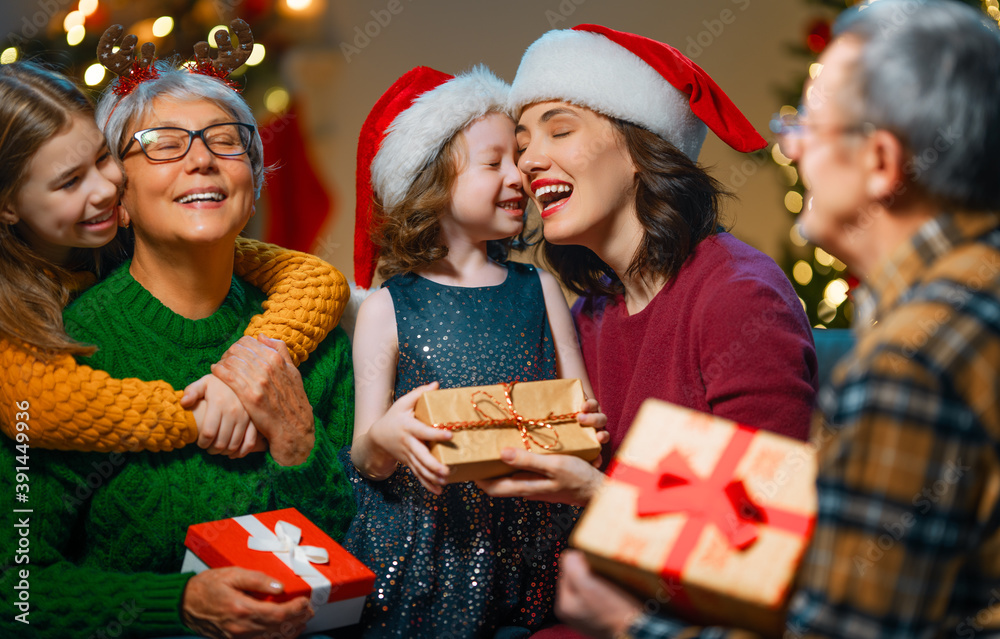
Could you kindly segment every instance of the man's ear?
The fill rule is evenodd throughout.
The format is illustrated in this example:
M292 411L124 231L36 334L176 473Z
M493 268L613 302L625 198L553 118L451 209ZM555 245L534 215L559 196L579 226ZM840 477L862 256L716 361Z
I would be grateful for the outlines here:
M908 154L904 146L895 135L885 130L877 130L870 135L868 142L867 170L868 168L867 187L868 195L873 199L879 201L888 201L893 199L901 193L906 183L906 165L908 161Z
M18 223L20 218L14 211L6 207L0 210L0 223L11 225Z

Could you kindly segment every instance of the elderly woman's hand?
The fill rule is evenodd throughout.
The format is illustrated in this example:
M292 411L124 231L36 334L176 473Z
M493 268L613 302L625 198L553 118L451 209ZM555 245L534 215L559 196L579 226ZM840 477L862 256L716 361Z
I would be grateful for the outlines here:
M591 637L614 639L625 635L632 624L642 612L641 603L624 591L592 573L582 553L578 551L568 550L561 555L555 612L559 618L575 629Z
M181 616L184 623L201 636L216 638L237 639L264 636L298 637L314 614L306 597L300 597L281 603L262 601L260 596L281 594L283 585L261 572L234 567L207 570L195 575L188 581L181 601Z
M488 494L494 497L519 497L536 500L583 506L587 504L603 484L603 474L590 463L574 456L558 454L543 455L516 448L506 448L501 453L501 460L522 472L500 478L476 481L477 485Z
M268 440L271 456L280 464L286 466L301 464L308 458L315 442L313 412L303 387L301 377L284 342L260 335L258 339L243 337L230 347L220 362L212 366L212 373L227 384L238 396L260 434Z

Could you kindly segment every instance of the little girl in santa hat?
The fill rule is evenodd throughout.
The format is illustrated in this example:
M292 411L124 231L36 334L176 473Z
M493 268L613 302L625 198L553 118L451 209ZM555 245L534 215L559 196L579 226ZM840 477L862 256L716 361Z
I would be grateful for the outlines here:
M369 285L379 257L385 286L366 299L359 312L354 339L356 402L352 460L359 473L354 479L359 511L344 544L379 575L362 617L366 636L439 637L482 637L505 631L521 637L550 619L554 595L555 563L577 513L573 508L514 499L492 500L471 482L447 484L447 468L430 454L426 442L448 441L451 433L422 424L412 416L417 397L436 386L457 387L568 377L581 377L589 397L590 390L566 301L553 276L532 266L507 260L508 251L523 239L526 200L516 164L513 121L505 112L509 87L482 67L456 77L420 66L401 77L378 101L363 127L359 143L355 277L362 286ZM590 399L579 418L583 424L603 427L604 419Z

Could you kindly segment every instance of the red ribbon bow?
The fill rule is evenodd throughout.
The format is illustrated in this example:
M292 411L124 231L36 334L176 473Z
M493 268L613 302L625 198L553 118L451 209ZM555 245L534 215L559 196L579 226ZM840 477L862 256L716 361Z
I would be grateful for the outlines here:
M655 472L650 472L622 464L616 465L612 475L615 479L640 487L636 508L637 516L646 517L675 512L685 512L690 518L700 520L702 524L712 523L725 535L731 546L742 550L754 543L758 538L756 524L767 521L764 512L750 499L742 480L727 480L726 476L717 472L707 478L702 478L691 469L685 457L674 450L661 460Z
M744 456L755 434L754 429L739 424L709 476L704 477L694 472L683 455L675 450L666 455L652 472L616 461L608 468L608 477L635 486L640 489L635 512L640 518L674 513L686 513L687 519L664 564L660 575L678 585L685 565L707 525L712 523L724 535L731 547L746 551L758 538L758 525L763 523L804 537L810 534L815 518L755 503L750 497L742 480L733 478L736 467ZM681 589L674 599L676 604L689 610L692 604Z

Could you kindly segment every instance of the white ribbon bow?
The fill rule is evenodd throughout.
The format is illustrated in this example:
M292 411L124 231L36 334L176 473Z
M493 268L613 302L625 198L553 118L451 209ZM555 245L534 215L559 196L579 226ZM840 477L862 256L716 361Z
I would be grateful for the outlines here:
M250 536L247 541L249 549L285 555L282 559L292 568L296 575L303 576L314 571L310 564L325 564L329 562L328 552L325 548L314 546L303 546L298 544L301 539L301 529L285 521L279 521L275 526L274 533L276 538L262 538L255 536Z

